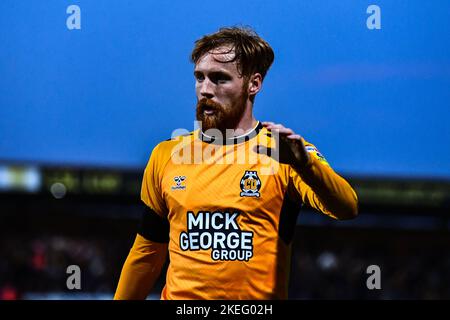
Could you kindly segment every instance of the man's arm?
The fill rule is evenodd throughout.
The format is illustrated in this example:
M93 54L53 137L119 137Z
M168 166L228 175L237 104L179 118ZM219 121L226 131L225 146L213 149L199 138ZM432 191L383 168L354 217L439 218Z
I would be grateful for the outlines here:
M301 194L303 202L308 204L334 218L339 220L355 218L358 214L358 202L356 193L347 181L340 176L330 167L321 163L314 157L310 157L310 161L302 167L292 168L301 177L302 181L300 183Z
M135 241L125 262L122 270L114 298L116 300L141 300L146 298L153 287L155 282L159 276L166 259L169 239L169 225L167 219L161 217L148 207L144 212L142 217L140 229L136 236Z
M261 123L270 131L276 131L279 135L276 148L279 162L289 164L292 171L290 175L293 180L296 188L300 194L303 202L309 204L314 208L336 219L351 219L357 216L358 212L358 200L355 192L348 182L340 176L327 164L321 163L316 157L311 155L307 150L304 139L299 135L294 133L291 129L285 127L280 124L275 124L272 122L265 122ZM316 150L313 146L308 146Z
M114 296L114 300L142 300L146 299L159 275L166 259L168 243L158 243L145 239L142 235L137 234L135 241L125 262L122 270L117 288Z

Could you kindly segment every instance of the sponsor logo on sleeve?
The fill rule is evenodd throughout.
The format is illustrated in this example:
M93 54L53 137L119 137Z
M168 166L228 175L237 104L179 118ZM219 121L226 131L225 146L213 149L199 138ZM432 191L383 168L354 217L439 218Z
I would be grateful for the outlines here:
M306 146L305 147L305 148L310 154L311 155L324 164L328 166L329 166L329 164L325 157L321 154L317 148L313 146L308 146L310 145Z

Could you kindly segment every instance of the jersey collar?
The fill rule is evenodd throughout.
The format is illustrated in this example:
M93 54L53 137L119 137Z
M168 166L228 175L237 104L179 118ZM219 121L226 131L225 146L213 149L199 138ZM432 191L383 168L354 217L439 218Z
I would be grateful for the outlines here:
M250 131L243 135L238 136L231 138L227 138L217 139L214 137L209 136L205 134L200 130L199 131L199 137L203 142L207 143L223 145L228 145L237 144L248 141L254 137L257 136L260 131L263 127L260 121L258 121L257 125Z

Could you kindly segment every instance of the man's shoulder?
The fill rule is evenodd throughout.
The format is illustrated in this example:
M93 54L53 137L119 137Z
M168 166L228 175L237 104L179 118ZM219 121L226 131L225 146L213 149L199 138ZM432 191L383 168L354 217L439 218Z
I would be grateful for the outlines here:
M190 137L194 137L194 135L196 131L193 131L189 132L174 136L161 142L160 143L160 144L163 143L176 141L178 142L182 140Z
M178 146L183 145L187 143L191 143L195 138L196 131L191 131L193 132L189 132L175 136L160 142L155 146L152 152L152 154L157 154L160 156L166 156L170 157L170 156L176 148Z
M307 147L315 147L314 144L306 140L302 137L302 140L306 148Z

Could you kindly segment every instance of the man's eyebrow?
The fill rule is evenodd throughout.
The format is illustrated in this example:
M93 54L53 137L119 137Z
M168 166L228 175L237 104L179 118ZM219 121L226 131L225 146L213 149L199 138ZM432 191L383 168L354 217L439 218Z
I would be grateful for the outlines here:
M218 69L220 70L212 70L206 73L213 75L225 75L231 77L231 73L225 70ZM203 70L194 70L194 75L201 74L205 73L204 72Z

